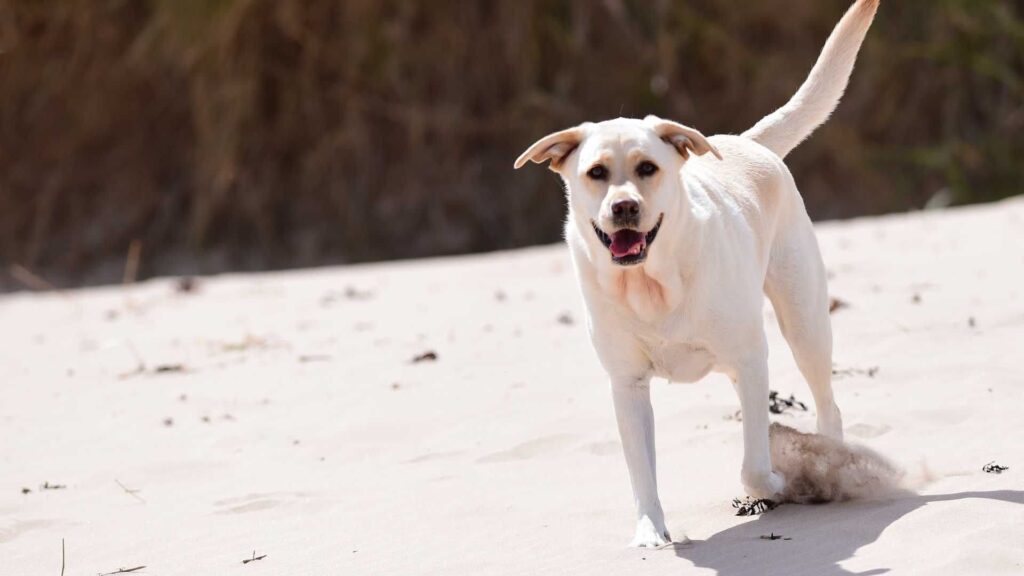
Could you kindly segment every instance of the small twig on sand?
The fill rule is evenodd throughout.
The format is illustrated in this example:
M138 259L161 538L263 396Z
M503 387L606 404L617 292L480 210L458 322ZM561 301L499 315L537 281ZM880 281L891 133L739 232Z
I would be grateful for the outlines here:
M43 481L45 482L40 486L40 490L61 490L66 488L66 485L58 484L51 484L47 481Z
M130 340L125 340L124 343L136 361L136 367L132 370L118 375L119 379L125 379L144 373L146 370L146 364Z
M838 379L843 377L859 375L865 375L873 379L879 370L879 367L874 366L866 369L856 368L836 369L835 367L832 371L832 375Z
M117 574L121 574L135 572L147 568L144 565L131 568L121 568L116 571L105 573L100 574L97 576L112 576Z
M224 352L243 352L255 348L264 349L268 347L269 345L266 339L250 334L246 334L245 338L238 342L229 342L221 344L220 348Z
M831 314L835 312L844 308L848 308L849 304L843 300L835 297L831 297L829 304L829 313Z
M118 480L114 479L115 483L127 494L138 500L138 501L144 504L147 502L142 498L136 494L141 490L137 489L130 489L125 486Z
M63 538L62 539L62 557L61 572L61 576L64 576L65 568L65 542Z
M158 374L171 373L177 373L185 371L185 366L179 363L177 364L163 364L156 366L153 372Z
M118 378L123 380L144 374L159 374L182 373L187 371L186 366L180 363L157 364L151 371L141 355L130 340L125 340L124 343L136 361L135 369L119 374Z
M52 291L57 289L54 285L25 267L19 264L11 264L9 267L9 272L14 279L29 288L38 291Z
M123 277L123 284L128 285L136 282L138 273L142 245L138 239L134 239L130 242L127 254Z
M250 559L246 559L242 561L243 565L252 562L256 561L261 560L267 557L267 555L265 554L257 557L255 554L255 550L254 550Z
M416 356L412 359L412 363L419 363L429 361L436 361L438 358L438 354L433 351L427 351L423 353Z

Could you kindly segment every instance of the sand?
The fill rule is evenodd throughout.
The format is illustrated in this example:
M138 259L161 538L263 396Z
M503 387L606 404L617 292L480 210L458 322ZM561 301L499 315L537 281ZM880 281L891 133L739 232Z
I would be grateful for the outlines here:
M627 549L635 518L607 386L587 339L578 293L564 246L465 257L199 279L193 292L181 293L171 279L59 293L17 293L0 297L0 575L60 575L63 551L67 575L92 575L145 565L142 574L694 574L749 575L930 574L1022 574L1024 565L1024 199L987 206L821 224L818 229L834 295L847 304L834 312L837 399L845 415L847 439L883 454L905 469L914 492L880 500L821 505L786 505L756 517L736 517L730 501L740 495L741 437L732 387L719 375L691 385L654 384L661 494L672 536L692 542L660 550ZM771 388L809 403L811 397L771 319ZM772 419L805 432L813 429L813 412L788 411ZM990 460L1010 468L1000 475L981 471ZM412 362L428 351L437 359Z

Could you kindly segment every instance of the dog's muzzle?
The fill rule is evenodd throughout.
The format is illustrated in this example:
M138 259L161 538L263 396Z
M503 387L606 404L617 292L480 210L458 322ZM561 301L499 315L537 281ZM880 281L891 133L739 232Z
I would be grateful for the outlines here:
M601 243L610 251L613 263L624 266L640 264L646 259L649 248L655 239L662 223L665 214L661 214L655 226L647 233L631 228L622 228L610 234L604 232L596 223L592 221L592 226Z

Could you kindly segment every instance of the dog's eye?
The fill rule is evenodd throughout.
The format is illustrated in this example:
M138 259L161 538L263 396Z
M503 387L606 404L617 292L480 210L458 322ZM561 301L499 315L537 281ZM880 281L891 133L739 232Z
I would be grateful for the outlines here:
M650 161L644 161L637 166L636 171L637 175L641 177L648 177L653 175L658 171L658 167Z
M604 166L600 165L596 165L591 168L586 173L588 177L594 180L606 180L608 176L608 171Z

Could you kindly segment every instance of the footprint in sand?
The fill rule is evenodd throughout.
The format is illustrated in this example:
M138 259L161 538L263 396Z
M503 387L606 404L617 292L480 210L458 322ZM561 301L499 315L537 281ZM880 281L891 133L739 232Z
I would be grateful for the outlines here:
M259 493L216 501L214 504L218 509L215 514L239 514L271 509L283 504L290 504L306 500L310 497L310 494L301 492L278 492L274 493Z
M622 451L621 442L614 440L606 440L608 441L594 442L589 444L584 447L584 450L594 455L600 456L621 455Z
M406 460L405 463L412 464L428 462L438 460L444 460L454 458L462 454L462 451L448 451L446 452L431 452Z
M941 409L918 410L911 411L908 414L920 421L929 424L945 426L953 426L962 423L971 418L971 412L962 408L939 408Z
M477 459L477 463L492 463L524 460L561 449L573 443L575 436L570 434L561 434L543 437L522 443L510 449L492 453Z
M846 432L850 435L858 438L867 439L875 438L888 433L891 429L891 427L887 425L874 425L862 423L858 423L853 425L846 427Z
M63 523L61 521L53 520L34 520L18 521L16 520L9 524L5 523L0 525L0 544L11 542L23 534L32 530L38 530Z

